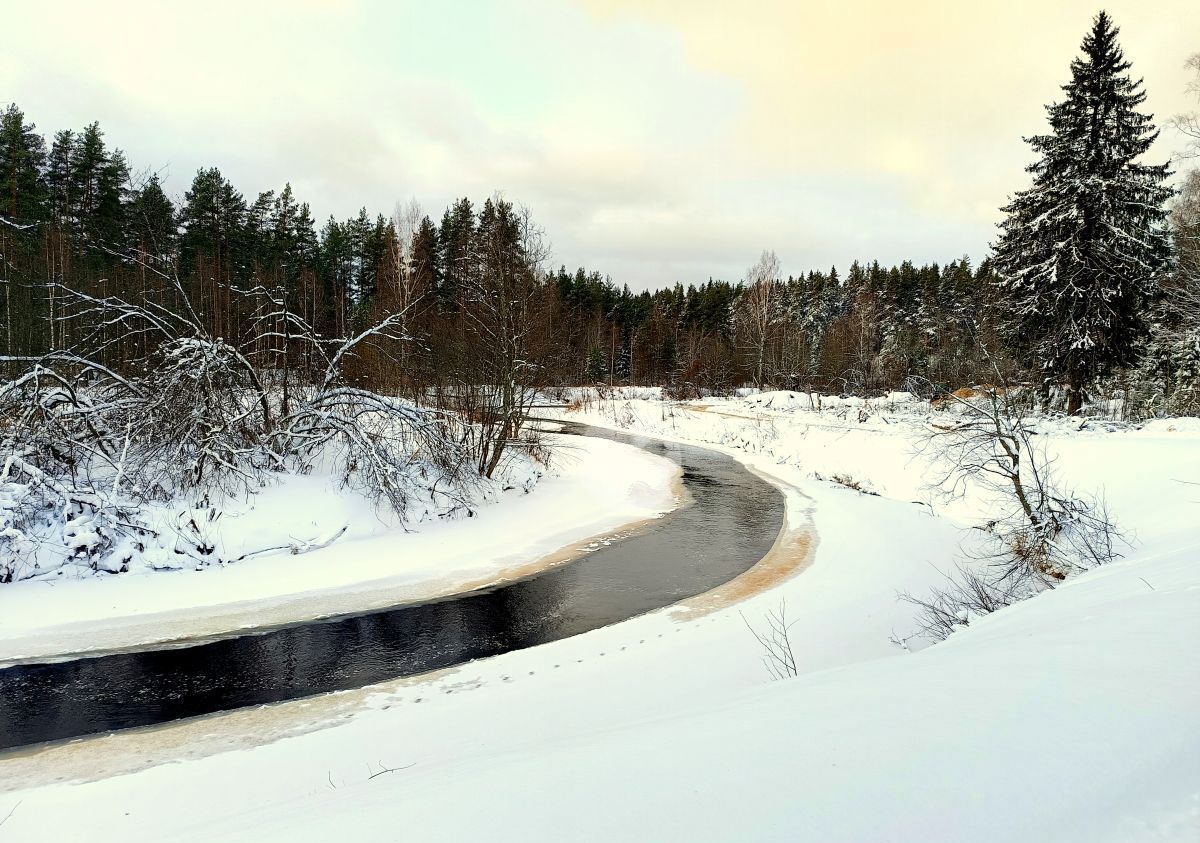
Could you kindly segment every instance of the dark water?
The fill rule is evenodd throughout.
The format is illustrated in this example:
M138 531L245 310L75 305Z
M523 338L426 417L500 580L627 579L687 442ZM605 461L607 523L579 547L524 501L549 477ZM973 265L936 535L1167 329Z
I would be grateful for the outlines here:
M572 431L632 444L675 461L683 468L683 483L695 501L631 537L586 554L577 561L513 583L437 601L283 627L187 647L108 655L50 664L21 665L0 670L0 749L164 722L192 716L358 687L566 638L675 603L720 585L753 566L769 549L782 525L783 503L780 493L727 456L699 448L577 426Z

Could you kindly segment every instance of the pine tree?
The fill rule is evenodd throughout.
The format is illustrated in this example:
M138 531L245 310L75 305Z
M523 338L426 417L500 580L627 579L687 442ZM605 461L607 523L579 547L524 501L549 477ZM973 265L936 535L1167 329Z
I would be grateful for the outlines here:
M45 186L42 175L46 155L44 141L32 123L26 123L23 113L14 103L0 113L0 329L3 333L0 351L7 355L34 347L41 326L34 317L36 310L32 281L42 239L37 224L45 220L48 212ZM0 377L16 372L9 367L0 365Z
M472 251L472 245L475 233L475 216L472 203L464 197L445 212L439 231L440 264L442 273L438 288L438 298L444 308L453 309L461 288L475 270L475 260Z
M246 204L242 196L217 168L200 169L185 196L180 218L182 228L180 265L182 278L190 285L194 306L208 318L208 328L215 336L235 336L239 328L236 317L232 312L232 287L247 277L248 256L246 238Z
M1135 361L1145 326L1145 308L1170 254L1163 204L1172 193L1165 185L1167 166L1136 163L1158 136L1149 116L1136 111L1145 99L1141 80L1133 81L1127 72L1130 68L1116 40L1119 31L1102 11L1082 44L1083 55L1073 60L1064 100L1047 107L1051 132L1026 139L1041 158L1029 167L1034 183L1007 204L995 253L995 265L1007 316L1004 328L1011 343L1031 348L1031 362L1042 370L1047 388L1053 379L1067 384L1069 414L1079 412L1087 383Z
M121 150L109 151L98 123L93 122L78 136L70 174L72 192L77 202L75 210L82 232L87 242L109 248L119 247L123 230L128 168Z
M70 217L73 209L73 199L71 184L72 161L75 155L76 139L74 132L70 130L60 130L55 134L46 166L46 180L49 192L51 216L60 224Z

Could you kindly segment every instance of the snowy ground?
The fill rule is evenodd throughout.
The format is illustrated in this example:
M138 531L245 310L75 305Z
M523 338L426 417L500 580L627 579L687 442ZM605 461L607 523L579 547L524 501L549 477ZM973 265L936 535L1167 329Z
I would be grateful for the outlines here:
M466 665L433 676L22 753L0 759L1 840L324 840L334 835L384 839L913 840L1196 840L1200 825L1200 486L1200 438L1187 420L1110 433L1047 422L1044 442L1077 487L1102 491L1133 542L1123 561L1086 573L1044 594L977 621L945 642L910 654L888 640L912 631L911 609L895 593L926 588L950 565L982 503L933 501L923 489L924 464L910 450L929 409L900 399L872 406L826 400L816 413L798 395L776 394L679 407L642 399L588 406L570 416L705 443L737 455L784 487L792 536L776 552L796 559L722 590L728 599L700 600L564 641ZM801 675L770 682L745 621L755 624L785 599ZM837 474L879 494L865 496L829 479Z
M568 558L588 543L674 508L677 466L630 446L591 438L551 436L555 449L551 472L527 494L514 488L497 503L481 507L473 518L422 523L407 531L381 520L370 502L321 476L288 476L284 483L264 489L251 504L222 516L219 539L232 557L253 548L287 545L290 541L330 536L347 526L346 533L330 546L295 556L285 551L215 568L32 580L0 586L0 663L67 653L94 652L180 639L194 639L248 627L270 625L375 608L457 592L524 575Z

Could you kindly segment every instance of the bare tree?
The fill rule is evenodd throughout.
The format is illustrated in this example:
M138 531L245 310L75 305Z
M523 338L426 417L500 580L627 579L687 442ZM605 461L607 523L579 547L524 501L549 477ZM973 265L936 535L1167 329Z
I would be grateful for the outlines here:
M1033 578L1047 585L1072 573L1111 561L1115 557L1114 542L1118 536L1102 504L1061 490L1044 447L1037 445L1025 417L1031 408L1027 391L1009 384L996 367L997 384L985 386L973 397L950 396L950 405L959 412L945 421L933 425L922 450L932 454L942 470L931 486L945 496L961 496L970 487L987 498L995 510L984 529L996 538L999 548L993 559L1003 578L1017 580Z
M1171 125L1186 138L1186 146L1181 155L1186 158L1200 157L1200 112L1194 111L1180 114L1172 119ZM1189 82L1187 89L1188 93L1195 95L1200 101L1200 52L1190 56L1184 67L1194 75Z
M1179 310L1182 321L1194 328L1200 327L1200 169L1192 169L1188 174L1181 189L1172 206L1171 221L1175 234L1175 242L1178 260L1178 269L1175 282L1168 291L1172 306ZM1200 111L1176 116L1173 125L1191 140L1183 157L1200 157ZM1194 74L1187 91L1195 96L1200 103L1200 52L1190 57L1186 65Z
M403 205L397 204L391 220L394 232L392 261L394 277L392 281L394 302L391 306L394 311L405 314L400 325L401 330L405 335L409 334L409 314L418 300L428 292L419 288L420 271L414 253L414 242L422 216L420 204L413 198ZM401 368L405 366L407 344L399 348Z
M764 250L756 263L746 271L746 288L739 299L737 309L737 320L747 339L747 344L753 356L755 385L761 388L765 382L766 353L772 327L777 315L780 286L780 261L773 251Z
M1188 174L1170 209L1176 257L1175 267L1161 282L1161 296L1155 305L1151 339L1142 373L1142 381L1134 384L1132 392L1138 403L1138 410L1149 416L1161 410L1171 414L1194 414L1200 411L1200 169L1193 169Z
M1009 383L993 359L996 383L982 387L972 395L950 394L944 419L932 424L929 434L917 453L932 457L940 472L934 474L930 489L945 497L958 497L969 491L981 496L989 507L989 519L978 527L984 538L982 552L971 551L972 560L958 564L942 586L933 588L927 596L901 595L901 599L917 607L918 635L939 641L981 616L1051 587L1069 575L1116 559L1116 544L1123 540L1102 502L1062 490L1045 449L1035 442L1035 434L1026 419L1035 401L1032 391ZM908 639L893 639L906 646Z
M1194 169L1189 173L1173 205L1171 217L1174 231L1177 256L1177 269L1175 282L1168 287L1167 292L1173 306L1178 309L1183 322L1195 327L1200 325L1200 169Z
M477 263L464 282L464 320L462 344L470 352L455 398L460 408L471 414L478 425L478 463L481 474L492 478L508 447L519 443L544 369L536 344L543 293L544 265L550 250L543 231L533 220L528 208L517 209L498 195L488 202L480 215Z

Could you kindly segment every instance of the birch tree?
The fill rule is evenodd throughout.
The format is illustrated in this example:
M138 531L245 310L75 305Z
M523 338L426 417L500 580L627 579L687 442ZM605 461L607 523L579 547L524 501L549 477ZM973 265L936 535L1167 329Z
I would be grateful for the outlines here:
M755 385L760 388L764 385L767 349L773 323L777 314L781 290L779 260L774 251L764 250L758 261L746 271L746 288L738 302L738 319L745 335L753 360Z

